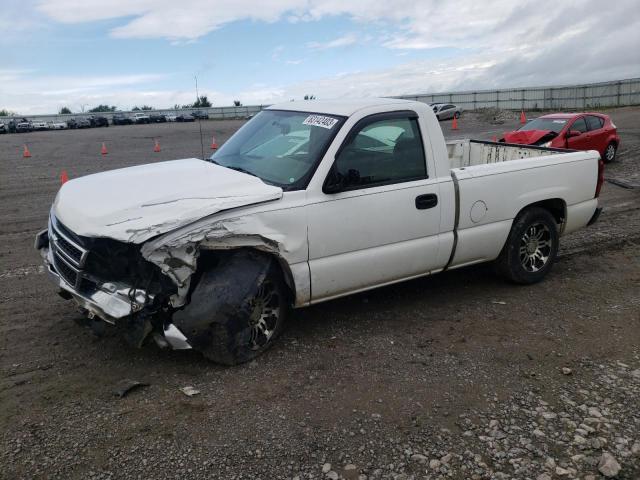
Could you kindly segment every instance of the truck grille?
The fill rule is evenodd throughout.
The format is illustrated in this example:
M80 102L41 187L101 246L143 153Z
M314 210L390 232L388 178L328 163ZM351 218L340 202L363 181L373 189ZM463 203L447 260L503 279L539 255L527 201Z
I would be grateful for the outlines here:
M59 250L69 258L80 264L82 259L83 251L78 248L61 236L58 236L56 243Z
M79 272L69 265L63 260L61 256L56 253L54 255L54 265L57 272L68 284L74 287L78 285Z
M85 264L89 251L84 248L71 238L67 229L63 226L52 216L49 225L49 231L50 247L52 251L54 268L63 280L79 292L84 284L82 270Z

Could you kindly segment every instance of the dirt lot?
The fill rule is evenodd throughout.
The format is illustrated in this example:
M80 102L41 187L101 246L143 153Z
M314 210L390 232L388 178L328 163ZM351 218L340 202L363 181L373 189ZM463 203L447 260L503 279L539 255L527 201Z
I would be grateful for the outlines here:
M72 304L59 298L43 273L32 245L35 233L44 227L62 168L72 177L135 164L201 155L198 124L164 124L0 136L0 243L0 478L114 479L263 478L408 478L499 479L601 478L598 462L608 460L602 469L620 479L640 479L640 190L606 184L601 198L606 210L595 226L565 238L559 262L544 283L529 287L510 286L494 276L489 266L468 268L381 289L297 311L279 343L258 361L232 369L213 365L194 352L164 352L152 345L136 351L118 337L99 338L73 321L81 317ZM607 178L637 182L640 177L640 108L610 111L624 142L618 161L607 168ZM448 121L442 124L446 135L488 139L517 125L516 118L494 125L487 116L466 114L454 133ZM205 154L213 132L222 143L243 121L203 122ZM149 384L122 398L115 397L112 389L125 378ZM187 385L199 389L201 394L188 398L178 390ZM22 159L22 144L27 143L34 157ZM154 138L159 140L163 152L153 153ZM103 140L110 154L99 155Z

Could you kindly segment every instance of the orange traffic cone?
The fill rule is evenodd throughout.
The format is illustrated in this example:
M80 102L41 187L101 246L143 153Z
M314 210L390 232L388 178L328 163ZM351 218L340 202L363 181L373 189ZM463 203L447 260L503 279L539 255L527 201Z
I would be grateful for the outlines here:
M216 150L218 148L218 144L216 143L215 136L212 136L211 150Z
M102 145L101 150L101 154L103 155L107 155L108 153L108 151L105 142L103 142Z
M520 118L520 122L521 124L525 124L527 120L526 121L526 116L524 110L522 110L521 113Z
M61 185L64 185L69 179L66 170L62 170L60 177Z
M452 126L452 130L457 130L458 128L458 124L456 116L455 118L454 116Z
M161 150L160 145L158 140L156 138L153 151L157 153L162 151Z
M30 158L32 156L26 144L24 145L23 158Z

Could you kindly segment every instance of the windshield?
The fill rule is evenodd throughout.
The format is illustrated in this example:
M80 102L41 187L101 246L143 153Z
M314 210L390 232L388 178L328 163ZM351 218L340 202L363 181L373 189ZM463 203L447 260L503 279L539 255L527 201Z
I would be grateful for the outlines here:
M558 133L562 130L569 120L566 118L541 118L543 117L532 120L518 129L520 131L543 130L549 130Z
M336 116L304 112L266 110L259 113L239 130L211 157L211 161L222 166L244 172L258 177L267 183L279 186L286 190L305 188L319 161L342 124L344 119Z

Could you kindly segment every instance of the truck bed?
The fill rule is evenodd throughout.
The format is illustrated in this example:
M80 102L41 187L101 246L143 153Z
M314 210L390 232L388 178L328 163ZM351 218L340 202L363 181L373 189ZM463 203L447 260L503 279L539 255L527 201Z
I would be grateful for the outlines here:
M565 150L504 143L464 139L465 140L455 140L446 142L450 168L459 168L529 158L561 154L570 152L573 150Z
M597 207L595 192L597 183L599 154L593 150L589 152L470 140L458 140L446 142L450 172L455 184L456 202L456 218L454 224L454 254L450 268L496 259L505 242L514 219L524 207L540 202L552 202L558 212L561 234L566 234L586 225Z

